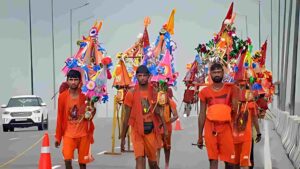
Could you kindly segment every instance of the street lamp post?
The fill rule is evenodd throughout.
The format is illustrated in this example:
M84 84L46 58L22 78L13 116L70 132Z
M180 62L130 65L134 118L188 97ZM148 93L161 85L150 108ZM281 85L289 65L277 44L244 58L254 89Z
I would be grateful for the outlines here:
M247 15L239 14L241 13L235 13L239 16L241 16L245 18L246 34L246 35L248 39L248 24Z
M73 48L72 50L72 14L73 10L75 10L83 7L88 5L90 3L88 2L80 6L73 8L70 9L70 51L71 57L73 55L72 52Z
M260 0L258 1L259 5L259 19L258 17L259 21L259 47L261 47L261 1Z
M30 61L31 65L30 69L31 75L31 93L33 96L34 92L33 79L34 78L33 75L33 62L32 47L32 30L31 15L31 0L28 1L29 9L29 31L30 47Z
M235 33L236 31L236 35L239 34L240 38L243 39L243 31L238 29L236 29Z
M51 0L51 24L52 40L52 59L53 63L52 67L53 77L53 90L54 102L53 100L54 104L54 110L56 110L56 99L55 94L56 96L55 92L56 94L56 83L55 68L55 53L54 46L55 48L54 43L54 19L53 14L54 16L53 0Z
M94 15L90 16L81 20L78 21L78 36L80 39L81 29L81 23L94 17Z
M248 26L247 15L245 15L245 19L246 27L246 35L248 39Z

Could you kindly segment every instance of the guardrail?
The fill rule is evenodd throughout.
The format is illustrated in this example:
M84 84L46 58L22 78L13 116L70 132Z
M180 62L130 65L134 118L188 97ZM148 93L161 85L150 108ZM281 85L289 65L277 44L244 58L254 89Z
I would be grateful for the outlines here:
M277 132L280 136L281 137L281 141L288 157L291 161L293 164L295 168L299 169L300 167L300 117L298 116L290 116L289 112L278 110L280 109L274 109L275 116L276 117L272 119L275 125L275 128Z

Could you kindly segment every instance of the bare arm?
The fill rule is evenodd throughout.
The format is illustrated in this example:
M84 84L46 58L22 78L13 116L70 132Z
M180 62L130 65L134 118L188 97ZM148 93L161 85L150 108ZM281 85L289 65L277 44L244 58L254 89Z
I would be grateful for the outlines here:
M61 95L59 95L58 102L57 118L56 125L56 131L55 138L56 138L55 142L55 146L57 149L60 145L62 138L63 133L61 132L63 132L62 128L64 108L64 104L63 99Z
M170 123L172 123L178 119L178 113L176 108L173 108L171 105L172 118L170 119Z
M125 150L125 138L128 131L129 126L128 123L130 116L131 111L131 107L130 107L126 105L125 106L125 117L123 123L123 125L121 135L121 152L124 152Z
M252 117L253 121L252 122L256 130L257 134L256 140L254 141L259 142L261 139L261 134L258 122L258 119L257 114L253 114Z
M157 105L155 109L155 113L158 117L159 119L162 123L162 125L164 129L164 134L167 135L167 128L165 120L163 115L165 110L165 108L169 107L164 105L163 106Z
M258 122L258 119L257 115L253 115L252 117L253 119L253 123L256 130L257 134L260 134L260 130Z
M121 139L125 139L126 135L128 131L129 126L128 123L131 112L131 107L130 107L126 105L124 106L125 108L125 116L122 129L121 135Z
M206 116L206 103L202 101L200 101L200 112L198 116L198 136L199 140L201 138L202 140L203 134L203 130L205 122Z

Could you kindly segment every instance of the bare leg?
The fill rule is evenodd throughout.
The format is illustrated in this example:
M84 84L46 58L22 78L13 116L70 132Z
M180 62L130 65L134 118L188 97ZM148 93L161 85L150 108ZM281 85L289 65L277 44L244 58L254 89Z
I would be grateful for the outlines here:
M136 169L145 169L145 157L139 157L137 158L136 159Z
M226 162L225 163L225 169L234 169L234 164Z
M160 159L160 155L161 149L160 147L157 151L157 163L159 166Z
M72 169L72 160L65 160L65 165L66 169Z
M233 169L240 169L240 166L237 164L236 163L233 167Z
M191 104L188 104L188 106L187 117L189 117L191 112L192 107Z
M218 160L210 160L210 169L218 169Z
M86 164L80 164L79 162L80 169L86 169Z
M248 167L251 169L253 169L254 165L254 140L252 137L252 141L251 152L250 159L252 166Z
M245 167L241 167L241 169L249 169L249 167L247 166L243 166Z
M164 148L165 158L165 169L169 169L170 153L171 149L169 148L170 149Z
M150 161L148 158L148 164L149 162L150 169L159 169L159 167L156 161Z

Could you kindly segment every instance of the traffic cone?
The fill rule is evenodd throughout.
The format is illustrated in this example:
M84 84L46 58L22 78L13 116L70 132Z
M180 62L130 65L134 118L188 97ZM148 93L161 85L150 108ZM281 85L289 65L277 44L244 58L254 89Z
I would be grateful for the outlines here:
M39 164L39 169L51 169L52 167L50 152L50 148L49 139L48 133L45 133L42 144L40 157Z
M183 130L182 126L181 128L181 123L179 119L180 118L178 118L175 123L175 127L174 130Z

